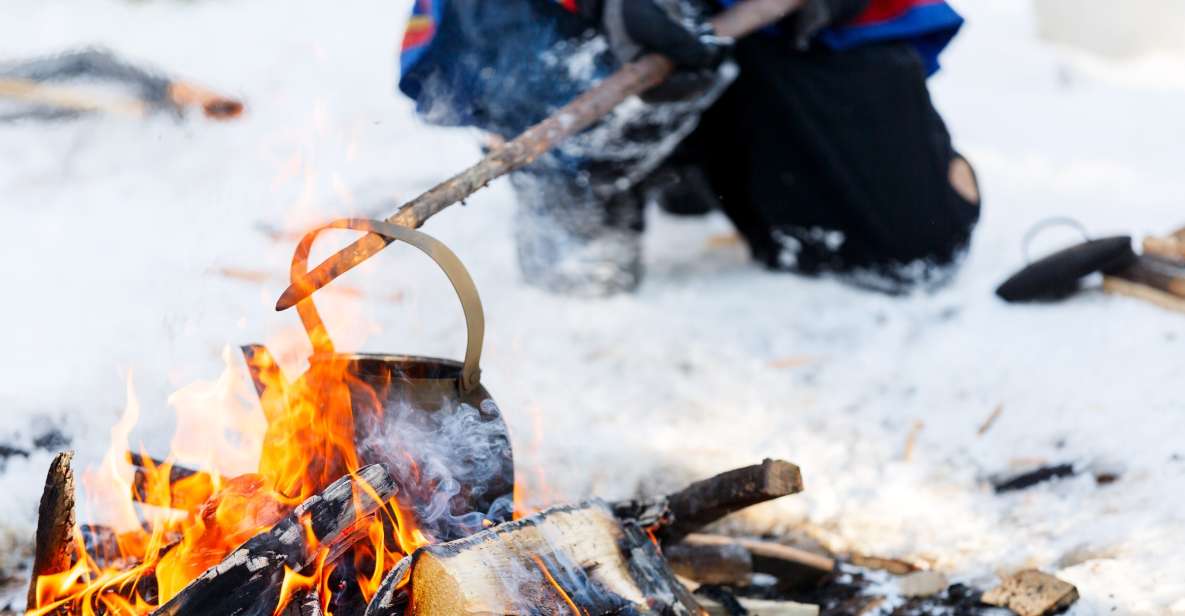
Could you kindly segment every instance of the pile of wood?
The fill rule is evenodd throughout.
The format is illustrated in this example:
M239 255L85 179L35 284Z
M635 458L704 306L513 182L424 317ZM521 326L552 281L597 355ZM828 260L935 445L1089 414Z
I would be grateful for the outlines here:
M775 542L702 533L702 529L728 515L751 506L802 491L800 468L786 461L767 460L761 464L723 473L666 496L612 503L597 500L557 507L451 542L425 546L402 560L386 575L372 600L333 606L335 616L422 616L462 614L713 615L816 616L822 612L840 614L873 614L888 604L886 597L874 594L859 572L880 569L897 575L905 606L893 613L978 613L993 604L1026 616L1057 613L1078 598L1075 587L1038 571L1023 571L987 593L948 583L945 577L905 562L857 556L842 564L832 557ZM285 570L308 572L322 549L329 548L329 562L344 555L361 537L359 532L399 488L384 468L374 464L334 483L264 532L252 538L158 609L156 615L322 616L322 601L315 592L299 592L278 611ZM41 505L34 576L62 572L72 565L71 537L75 526L71 454L65 452L52 463ZM178 479L193 480L193 471L175 471ZM31 606L37 600L35 582L28 593ZM359 491L359 478L371 488Z
M450 614L703 614L728 607L696 596L691 592L702 584L745 586L756 572L775 576L789 587L828 575L835 562L779 545L698 534L699 529L737 510L802 491L799 467L788 462L767 460L761 464L724 473L664 497L615 503L596 500L554 508L456 541L423 547L390 570L372 601L355 607L355 613L375 616ZM384 468L374 464L334 483L264 532L252 538L154 612L162 616L271 614L277 609L285 570L308 571L320 550L328 548L330 562L346 553L361 538L358 532L399 489ZM35 577L64 571L72 565L71 536L75 527L71 454L60 454L51 467L40 512ZM321 613L321 600L313 593L298 593L285 614L315 616ZM767 602L775 614L816 614L817 609L784 602ZM194 472L181 469L172 472L177 480L193 480ZM30 605L37 603L35 581L30 588ZM130 456L136 465L152 462ZM358 478L370 487L359 490Z

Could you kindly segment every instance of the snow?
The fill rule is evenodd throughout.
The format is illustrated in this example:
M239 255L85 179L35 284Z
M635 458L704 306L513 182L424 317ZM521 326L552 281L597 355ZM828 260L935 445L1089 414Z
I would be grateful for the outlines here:
M550 297L518 281L510 238L513 207L504 181L431 221L426 229L448 243L469 266L483 295L488 325L482 376L510 422L521 476L538 501L655 490L767 456L791 459L803 466L808 492L753 512L734 524L747 532L797 529L837 549L923 560L957 580L984 586L1020 567L1039 566L1077 584L1083 595L1073 615L1185 613L1185 415L1183 405L1185 317L1092 292L1056 306L1006 307L992 296L993 287L1021 261L1020 238L1030 226L1051 216L1072 215L1096 234L1163 232L1181 225L1185 186L1179 167L1185 151L1185 58L1165 57L1114 64L1040 43L1027 1L961 2L970 23L932 84L937 103L981 177L987 208L973 250L954 285L935 293L892 299L823 281L766 273L717 236L729 230L722 217L682 221L653 214L647 240L648 278L637 295L593 302ZM185 384L218 376L224 346L280 339L298 326L295 314L273 312L294 240L273 241L261 228L298 232L334 216L383 213L479 157L475 134L422 126L393 91L394 53L407 2L320 3L288 0L127 3L114 0L7 0L0 28L0 58L20 58L93 43L247 98L249 113L241 122L93 117L65 123L0 126L0 190L5 214L2 318L9 350L0 361L0 442L26 448L51 425L63 425L79 451L79 466L96 463L125 402L124 381L130 370L144 410L135 438L156 454L166 453L173 423L167 395ZM364 293L328 292L323 303L340 346L458 357L465 342L462 317L444 277L404 246L365 266L341 284ZM0 473L0 572L13 573L27 553L47 451L9 458ZM1099 487L1088 474L1005 496L993 495L986 478L1044 462L1121 472L1118 483ZM299 347L289 344L283 359L290 373L299 372ZM985 435L976 431L1001 404L1002 415ZM913 455L905 459L906 440L919 424Z

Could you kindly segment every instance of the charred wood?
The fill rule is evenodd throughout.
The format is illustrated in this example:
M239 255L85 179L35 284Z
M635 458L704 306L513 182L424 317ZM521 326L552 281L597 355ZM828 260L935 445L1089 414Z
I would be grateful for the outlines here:
M747 586L754 571L752 556L748 550L734 542L711 544L685 542L665 547L663 552L674 572L678 575L701 584L737 587Z
M599 500L579 505L554 508L528 518L501 525L458 541L423 547L413 555L410 611L412 615L453 614L581 613L593 616L613 614L674 615L701 614L701 609L689 592L677 581L646 531L633 522L617 520L608 506Z
M408 584L412 561L411 557L405 557L385 576L372 600L365 611L364 616L402 616L406 610L410 596Z
M320 594L314 591L297 593L283 613L283 616L325 616L321 606Z
M693 534L684 539L683 544L698 546L713 546L736 545L744 549L750 554L753 571L770 575L778 579L778 587L782 590L790 590L808 587L817 584L836 570L836 560L797 548L776 543L751 539L734 538L717 535Z
M993 486L995 493L1000 494L1027 489L1048 481L1076 476L1077 472L1073 464L1061 464L1053 466L1047 466L1020 474L1003 478L993 481Z
M667 497L668 506L674 518L673 523L662 530L664 542L674 542L687 534L702 528L734 512L765 502L803 491L803 483L799 467L787 461L766 459L761 464L734 470L692 484L686 488Z
M207 473L132 452L127 452L127 460L133 467L132 497L135 501L159 507L190 511L201 505L214 494L215 477ZM154 477L158 477L168 467L168 486L153 485Z
M265 616L273 612L279 599L285 568L300 570L312 564L322 549L339 554L344 545L361 537L355 530L395 494L395 484L385 469L378 464L359 469L356 475L368 488L359 486L353 476L343 478L327 487L322 493L307 500L271 529L249 540L218 564L205 572L153 614L160 616L195 616L209 614L223 614L229 616ZM384 502L376 502L371 494L378 496Z
M75 524L75 483L72 463L74 452L60 452L51 463L39 507L35 544L34 560L27 600L30 608L40 605L37 590L37 581L39 577L68 571L72 564L72 537Z

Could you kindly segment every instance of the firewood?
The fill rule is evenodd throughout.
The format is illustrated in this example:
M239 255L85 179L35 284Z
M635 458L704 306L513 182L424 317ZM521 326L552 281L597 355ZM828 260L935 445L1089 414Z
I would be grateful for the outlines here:
M801 588L815 584L836 570L836 563L833 559L800 549L772 542L741 538L735 538L718 535L692 534L683 539L684 544L705 546L720 545L737 545L748 551L751 557L753 571L770 575L778 579L780 589L784 590Z
M949 585L949 579L939 571L915 571L904 576L898 581L902 595L912 598L918 598L934 596L947 589Z
M314 591L298 593L283 612L283 616L324 616L324 612L322 609L320 595Z
M862 568L883 571L899 576L904 576L915 572L925 570L919 564L900 559L854 553L847 556L846 560L851 564Z
M753 559L748 550L735 542L714 544L691 543L685 542L665 547L663 552L672 570L680 576L694 581L700 584L719 585L737 587L748 586L753 570Z
M217 477L205 472L192 469L172 463L169 469L169 502L159 502L156 492L161 486L151 486L149 468L162 469L167 462L148 457L129 451L126 456L128 461L133 467L132 495L134 500L157 507L177 509L183 511L190 511L199 506L212 496ZM186 498L181 500L179 492L183 492ZM180 490L176 489L185 486Z
M617 520L606 503L594 500L580 505L554 508L524 519L501 525L454 542L423 547L413 555L410 614L422 616L441 614L589 614L687 615L703 613L694 598L674 577L649 536L634 522Z
M1162 259L1143 257L1131 266L1121 271L1112 273L1113 276L1157 290L1181 299L1185 301L1185 269L1179 265Z
M1026 570L1018 573L1004 580L1001 585L983 595L982 602L989 605L1008 608L1020 616L1042 616L1059 612L1067 608L1079 599L1079 594L1076 587L1053 576L1036 570Z
M744 610L751 616L817 616L820 612L819 606L785 601L762 600L743 598L738 598L737 601ZM714 600L696 597L709 616L732 616L724 605Z
M1147 302L1164 309L1179 312L1185 312L1185 299L1177 295L1140 283L1115 276L1106 276L1104 279L1103 290L1109 294L1123 296Z
M1168 237L1157 237L1151 236L1144 239L1143 244L1143 250L1145 254L1152 255L1168 260L1185 263L1185 236L1179 235L1182 232L1176 232L1179 233Z
M385 576L376 593L365 611L364 616L400 616L406 607L409 597L409 589L406 584L406 578L410 572L412 561L411 557L405 557Z
M72 565L72 536L75 525L75 487L72 463L74 452L68 451L58 454L51 463L39 507L33 568L27 599L30 609L38 605L37 581L39 577L68 571Z
M153 614L157 616L196 616L210 614L233 616L263 616L273 613L278 601L285 568L300 570L312 564L322 549L339 554L344 545L363 536L356 532L397 490L393 480L381 465L372 465L359 470L356 475L368 485L368 490L358 486L352 476L344 477L304 502L271 529L247 541L218 564L205 572ZM378 496L382 502L376 502L371 494Z
M803 484L799 467L787 461L766 459L762 464L729 471L708 479L697 482L678 492L667 497L667 502L674 519L672 524L663 529L663 540L673 544L687 534L700 529L732 513L760 503L801 492Z

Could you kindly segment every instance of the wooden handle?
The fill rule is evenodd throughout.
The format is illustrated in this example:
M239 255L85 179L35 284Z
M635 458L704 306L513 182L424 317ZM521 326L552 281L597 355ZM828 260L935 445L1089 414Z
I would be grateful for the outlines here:
M650 54L624 66L591 89L502 147L492 152L480 162L440 184L400 208L386 222L412 228L419 228L432 216L475 193L495 179L532 163L560 142L587 129L629 98L640 94L665 81L676 67L670 60L660 54ZM383 249L390 241L374 234L369 234L332 256L286 289L277 303L278 312L287 309ZM775 23L797 9L805 0L745 0L713 18L710 22L718 35L730 38L741 38Z
M67 110L85 112L105 112L121 115L136 117L145 115L147 107L144 102L134 99L105 99L98 97L92 92L70 87L44 84L36 81L18 78L0 78L0 97Z
M322 232L331 229L346 229L369 232L383 237L386 242L402 241L420 250L437 264L452 284L462 305L467 329L467 345L458 390L465 395L480 385L480 360L484 338L484 311L475 285L468 271L458 257L443 243L421 232L385 222L360 219L343 219L329 223L309 232L299 243L292 260L291 277L296 280L307 271L308 257L315 241ZM336 352L311 297L298 305L298 310L315 353L331 353Z

